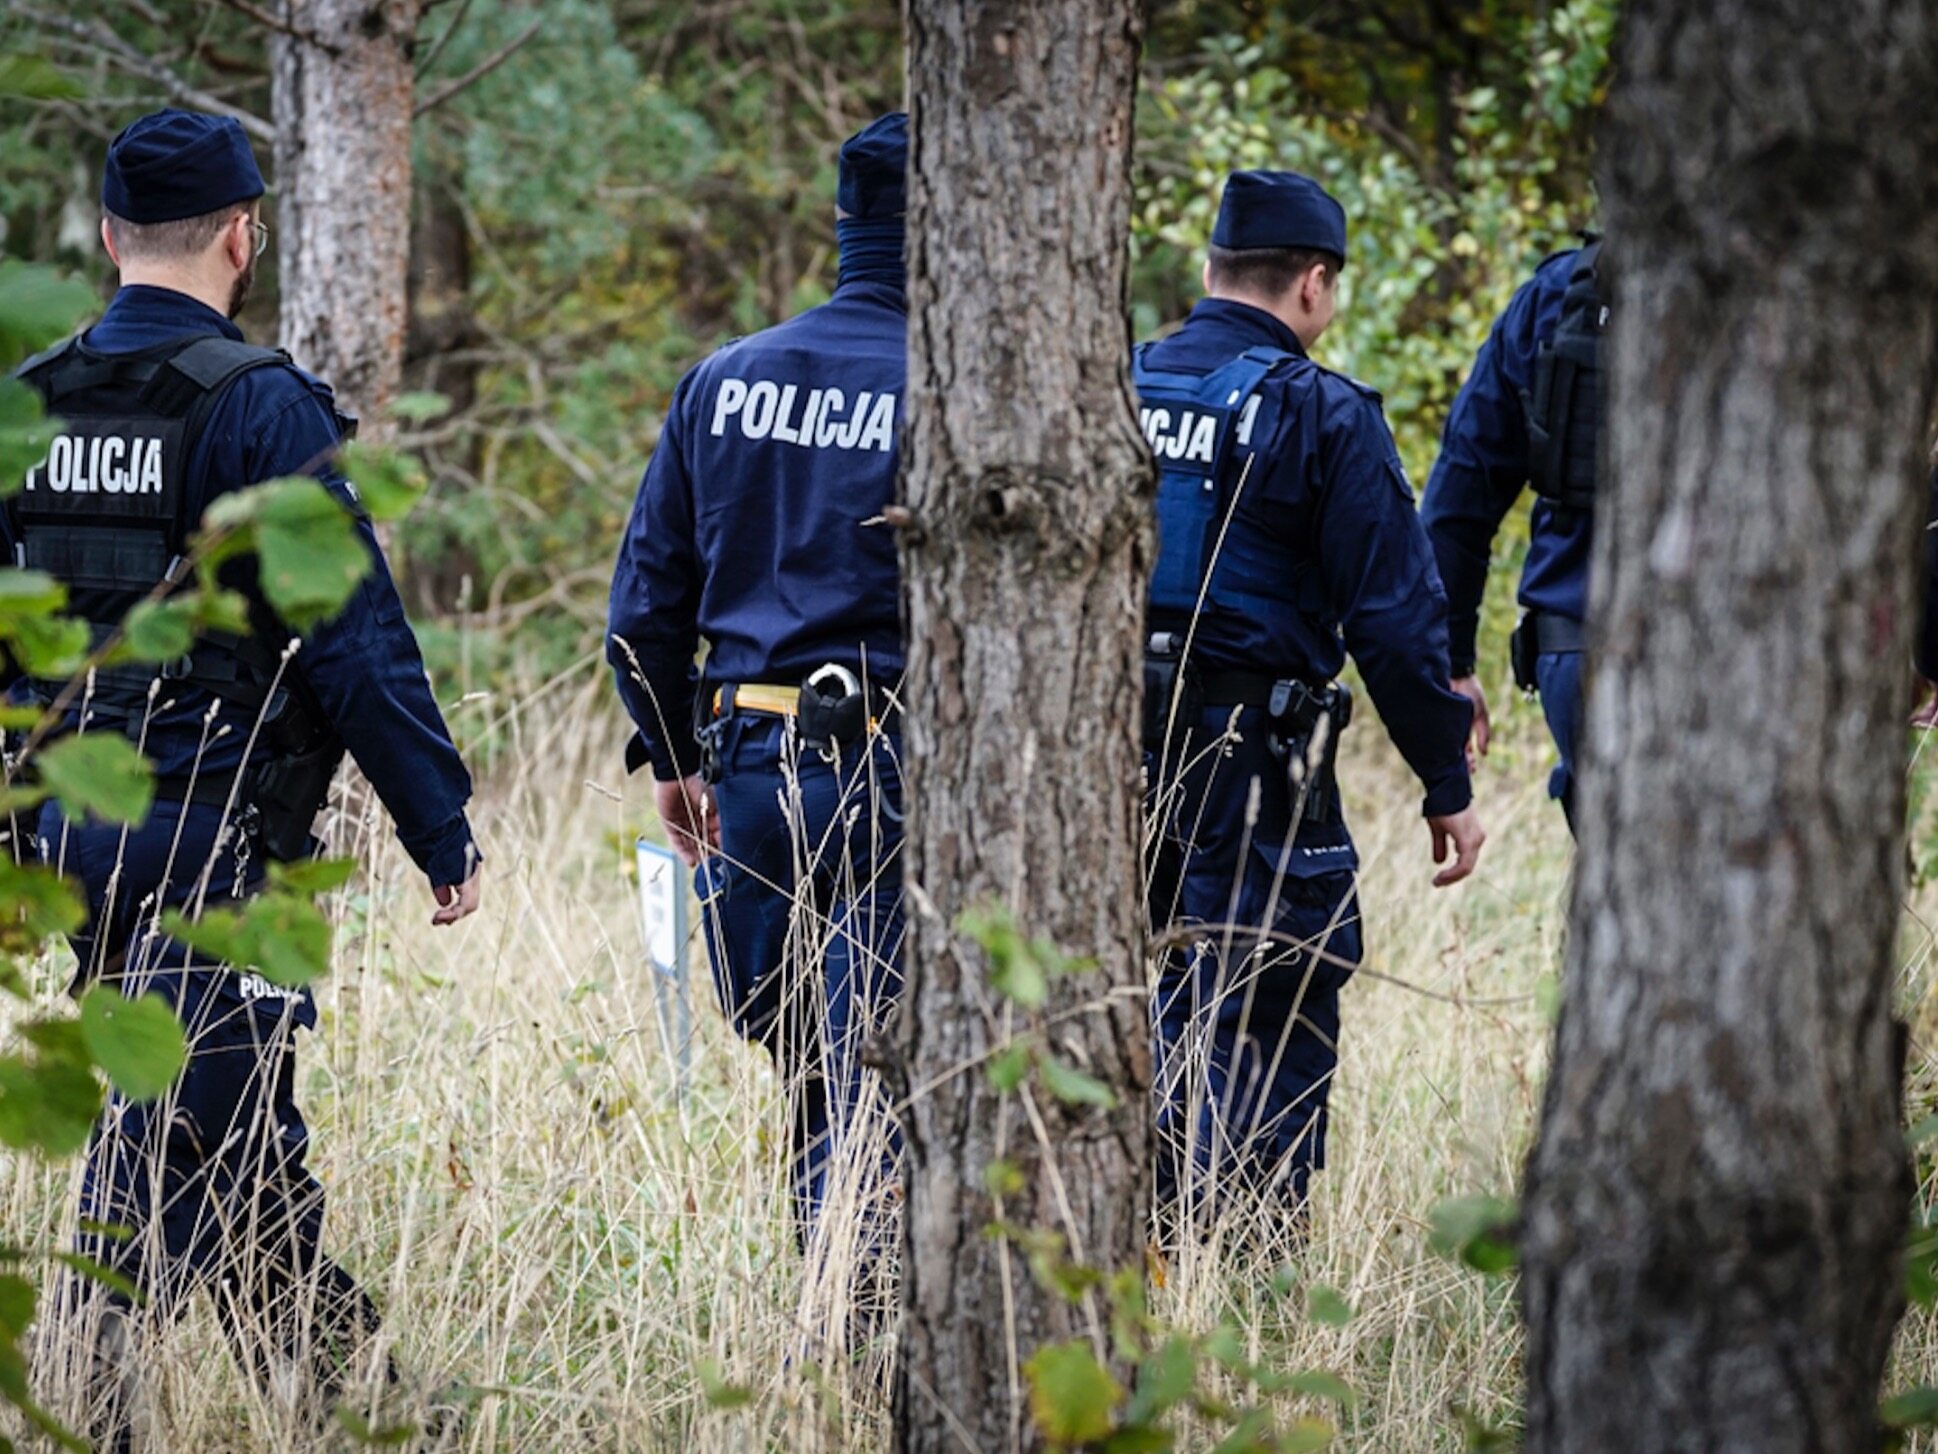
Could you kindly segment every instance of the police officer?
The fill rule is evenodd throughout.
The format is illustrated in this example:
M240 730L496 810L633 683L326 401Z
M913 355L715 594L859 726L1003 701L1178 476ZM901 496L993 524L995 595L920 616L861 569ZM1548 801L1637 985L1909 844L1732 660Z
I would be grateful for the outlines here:
M1581 708L1583 650L1600 414L1599 339L1608 315L1597 278L1600 243L1547 258L1498 318L1449 414L1421 511L1448 594L1454 689L1474 704L1474 748L1484 755L1490 731L1486 698L1476 674L1476 636L1494 535L1525 486L1537 489L1519 595L1524 614L1512 644L1517 684L1536 690L1559 756L1548 786L1572 824L1575 745Z
M619 553L610 600L609 657L637 733L628 762L651 761L660 816L674 845L698 873L717 994L740 1034L767 1047L792 1094L797 1229L805 1236L840 1172L865 1202L884 1195L892 1132L858 1110L881 1103L865 1085L859 1052L899 989L901 801L898 725L892 693L903 667L896 544L879 520L892 499L905 360L906 301L902 253L907 120L896 112L851 137L840 150L837 222L839 278L831 300L785 323L725 345L678 384ZM700 642L708 647L704 674L694 666Z
M84 1228L125 1227L125 1237L84 1231L81 1250L127 1276L165 1316L196 1286L210 1287L241 1359L262 1377L289 1367L323 1403L377 1316L367 1296L319 1247L324 1192L304 1165L309 1137L293 1098L294 1031L317 1021L311 996L203 957L158 932L160 910L244 899L261 888L270 856L309 856L308 824L345 747L378 792L437 901L433 923L452 924L478 907L477 855L464 809L471 785L431 694L419 652L372 529L331 458L350 429L326 386L280 353L247 345L235 324L267 233L257 217L264 184L240 126L228 119L169 109L134 122L111 143L103 183L103 238L122 284L96 325L20 368L65 430L0 516L17 563L55 575L99 639L182 563L190 534L217 495L274 477L314 474L355 521L372 569L338 617L296 642L243 574L228 578L249 599L257 630L249 639L208 632L171 666L103 669L66 713L65 730L116 731L137 739L156 770L157 799L146 821L128 830L44 808L37 826L42 854L85 885L90 918L74 941L80 977L164 997L188 1032L188 1064L167 1096L143 1105L113 1095L89 1148L81 1205ZM129 1447L127 1303L113 1298L99 1314L97 1433L105 1447ZM61 683L15 684L50 705Z
M1307 353L1334 317L1337 279L1348 253L1344 209L1315 182L1291 172L1236 172L1227 181L1203 277L1206 295L1176 332L1136 350L1134 373L1145 431L1160 464L1159 551L1150 591L1145 724L1148 808L1156 823L1150 914L1166 953L1157 988L1160 1201L1174 1214L1215 1206L1233 1189L1302 1209L1311 1171L1323 1165L1327 1098L1336 1061L1340 989L1362 956L1354 847L1342 814L1331 758L1352 699L1334 680L1351 653L1394 742L1421 783L1435 861L1456 857L1433 881L1449 885L1472 873L1485 837L1472 806L1464 747L1471 711L1448 687L1444 597L1376 391L1316 364Z

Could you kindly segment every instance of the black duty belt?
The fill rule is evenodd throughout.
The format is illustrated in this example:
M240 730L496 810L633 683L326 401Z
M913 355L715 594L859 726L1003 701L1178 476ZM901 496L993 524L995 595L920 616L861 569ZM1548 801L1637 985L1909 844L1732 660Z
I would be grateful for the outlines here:
M1586 649L1586 632L1583 623L1565 616L1548 612L1530 611L1527 620L1532 628L1536 652L1541 655L1578 653Z

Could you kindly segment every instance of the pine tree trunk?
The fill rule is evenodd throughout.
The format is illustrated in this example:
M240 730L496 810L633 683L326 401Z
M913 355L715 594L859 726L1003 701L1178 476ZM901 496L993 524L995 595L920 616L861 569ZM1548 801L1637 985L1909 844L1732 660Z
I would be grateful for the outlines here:
M1613 300L1606 486L1598 517L1579 858L1558 1046L1526 1197L1523 1248L1530 1451L1775 1453L1875 1449L1878 1388L1898 1315L1910 1176L1900 1124L1901 1038L1892 1019L1893 943L1903 876L1904 767L1923 459L1938 323L1938 0L1858 0L1835 6L1756 0L1630 0L1602 152Z
M1152 475L1128 393L1127 257L1133 100L1142 21L1135 0L1049 0L1015 8L947 0L910 0L907 11L913 140L910 182L910 373L904 443L905 571L912 656L908 672L910 949L901 1036L914 1102L903 1115L909 1150L902 1380L897 1392L897 1447L905 1451L1032 1448L1023 1364L1042 1343L1082 1336L1109 1362L1108 1309L1096 1291L1073 1303L1035 1282L1016 1243L988 1235L992 1223L1056 1235L1070 1261L1105 1270L1142 1267L1149 1199L1149 1049L1139 865L1141 622L1151 551ZM992 989L984 954L956 928L962 911L991 901L1011 907L1021 929L1099 967L1056 981L1042 1016L1020 1015ZM1034 1079L1007 1096L990 1086L985 1057L1034 1020L1044 1050L1114 1089L1114 1109L1065 1104ZM1020 1192L992 1196L986 1173L999 1160L1015 1168Z
M332 383L344 411L360 416L365 439L389 436L388 407L398 388L406 326L406 282L411 210L412 47L422 0L287 0L282 15L301 37L278 33L272 43L276 208L282 313L281 341L299 363Z

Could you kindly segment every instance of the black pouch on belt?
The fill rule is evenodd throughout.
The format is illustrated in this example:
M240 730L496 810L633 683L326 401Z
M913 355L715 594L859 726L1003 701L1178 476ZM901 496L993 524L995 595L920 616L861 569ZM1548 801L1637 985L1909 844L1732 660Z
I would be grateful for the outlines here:
M1348 687L1336 683L1318 691L1297 680L1275 682L1268 710L1271 725L1270 750L1285 766L1291 802L1302 807L1300 819L1316 823L1329 822L1336 810L1338 798L1335 770L1339 738L1352 719L1353 697Z
M1510 637L1510 665L1515 685L1524 692L1532 693L1538 690L1536 663L1539 653L1539 634L1536 614L1530 611L1523 615Z
M259 814L261 846L267 857L280 862L297 862L312 856L318 846L310 831L346 750L344 744L318 706L304 693L279 687L267 710L264 725L273 753L254 773L245 799Z
M1148 752L1163 752L1167 740L1182 741L1185 733L1196 728L1203 707L1202 684L1198 673L1184 663L1181 645L1172 633L1156 633L1150 638L1143 661L1142 745Z
M824 754L861 741L869 728L868 697L854 673L845 667L830 663L818 669L802 683L797 710L797 728L803 744Z

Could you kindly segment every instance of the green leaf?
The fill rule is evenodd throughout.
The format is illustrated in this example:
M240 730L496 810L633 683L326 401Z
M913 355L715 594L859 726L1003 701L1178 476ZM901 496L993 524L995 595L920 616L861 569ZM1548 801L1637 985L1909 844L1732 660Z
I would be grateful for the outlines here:
M30 100L81 99L87 95L86 89L77 81L63 73L44 57L15 53L0 53L0 97Z
M415 1423L406 1423L378 1428L346 1406L339 1404L334 1411L336 1420L356 1444L368 1447L399 1447L409 1444L419 1432Z
M188 654L195 642L195 608L191 601L145 601L136 605L124 619L121 639L107 659L109 665L127 662L158 663L172 662Z
M156 1098L169 1088L187 1061L184 1033L173 1009L156 995L127 998L117 991L98 984L90 988L81 1000L81 1023L88 1050L112 1082L126 1096L139 1102Z
M388 521L404 518L421 498L428 484L421 466L414 458L399 451L354 443L341 450L338 463L353 486L353 493L373 520Z
M453 403L447 395L433 391L417 391L400 394L390 404L390 414L407 422L420 424L437 418L450 412Z
M370 567L370 557L356 531L354 517L315 479L282 479L221 496L210 506L205 518L210 527L246 532L258 556L261 590L281 618L299 632L336 617Z
M21 1150L32 1149L56 1159L70 1155L84 1146L102 1106L100 1082L83 1066L40 1058L30 1062L14 1056L0 1056L0 1143Z
M1938 1426L1938 1387L1918 1386L1899 1393L1884 1401L1879 1410L1879 1418L1888 1427L1896 1429L1924 1428Z
M1080 1104L1112 1109L1118 1104L1116 1094L1107 1084L1047 1054L1040 1058L1039 1067L1045 1089L1058 1099L1068 1104Z
M754 1400L752 1390L746 1386L727 1381L723 1367L716 1359L701 1359L696 1368L704 1396L709 1406L719 1410L728 1410L746 1406Z
M38 395L19 380L0 376L0 497L10 496L23 488L27 472L45 459L53 440L59 433L59 423L47 417Z
M1277 1387L1284 1391L1302 1393L1350 1408L1357 1403L1358 1396L1355 1390L1340 1377L1328 1371L1315 1369L1296 1372L1277 1380Z
M272 891L251 898L241 911L209 910L193 921L173 909L162 914L162 927L170 935L235 967L253 968L278 985L301 988L328 971L332 938L329 923L306 896Z
M1140 1365L1132 1400L1126 1412L1126 1423L1134 1427L1159 1418L1192 1396L1196 1385L1197 1353L1188 1339L1174 1334L1144 1358Z
M94 292L84 281L67 277L52 267L0 259L0 368L10 370L14 363L64 337L97 305Z
M1346 1299L1335 1289L1325 1284L1313 1284L1307 1289L1306 1308L1307 1316L1311 1321L1325 1326L1342 1327L1351 1321L1355 1312Z
M9 1338L17 1338L24 1333L33 1320L36 1304L36 1291L32 1283L17 1274L0 1274L0 1333Z
M1032 1415L1036 1426L1049 1441L1069 1448L1101 1440L1111 1433L1114 1411L1125 1394L1121 1385L1097 1360L1087 1340L1077 1339L1041 1346L1025 1364L1024 1371L1029 1384Z
M127 1276L104 1264L82 1254L70 1252L56 1252L52 1259L84 1277L139 1304L146 1302L145 1295Z
M1460 1261L1486 1275L1500 1275L1512 1270L1518 1261L1514 1238L1518 1214L1515 1202L1498 1197L1476 1196L1444 1200L1432 1210L1429 1246L1440 1255Z
M4 631L11 642L15 659L27 674L58 681L74 677L86 664L91 643L89 628L84 621L66 617L47 616L16 619Z
M73 820L90 814L106 822L138 824L146 819L154 797L153 769L128 740L117 733L93 732L67 737L41 750L33 760L42 782L59 799L64 813Z
M57 613L67 602L66 586L50 575L40 571L6 567L0 569L0 631L5 631L21 618L42 617Z
M1016 1195L1022 1191L1026 1183L1022 1170L1012 1162L1000 1159L991 1162L984 1168L984 1184L993 1197L1007 1197Z
M15 864L10 855L0 854L0 953L25 954L36 953L49 937L78 929L86 918L85 902L76 885L44 866Z
M987 1077L993 1089L1006 1095L1017 1089L1027 1075L1034 1056L1034 1045L1029 1037L1018 1037L989 1059L986 1068Z
M355 872L356 862L351 858L305 860L298 863L278 863L270 865L269 876L272 883L293 893L311 895L329 892L346 884Z
M1932 1114L1924 1117L1909 1129L1906 1134L1907 1144L1914 1149L1920 1147L1938 1136L1938 1114Z

